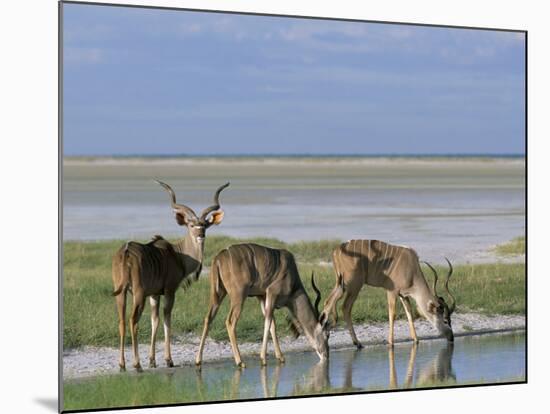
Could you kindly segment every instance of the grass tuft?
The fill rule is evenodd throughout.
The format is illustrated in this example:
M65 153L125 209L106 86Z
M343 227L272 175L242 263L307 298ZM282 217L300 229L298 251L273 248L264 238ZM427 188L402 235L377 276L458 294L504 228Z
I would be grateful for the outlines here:
M525 254L525 236L517 237L506 243L504 243L495 247L494 250L498 255L504 256L521 255Z

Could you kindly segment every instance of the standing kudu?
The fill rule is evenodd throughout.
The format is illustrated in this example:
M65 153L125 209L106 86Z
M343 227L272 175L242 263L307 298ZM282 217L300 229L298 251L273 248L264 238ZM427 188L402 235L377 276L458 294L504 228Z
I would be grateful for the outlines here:
M384 288L387 292L389 323L388 343L393 346L394 338L394 326L397 298L399 298L404 308L408 320L411 338L418 343L413 320L411 306L409 298L414 298L419 312L451 343L454 339L450 318L456 307L456 302L448 288L449 278L452 273L452 264L446 259L450 267L445 284L447 292L452 300L452 304L448 306L443 298L437 295L436 287L437 281L437 272L429 265L435 275L434 288L432 293L422 272L417 254L413 249L402 246L398 246L375 240L351 240L338 246L332 253L332 257L337 281L335 286L325 302L323 313L337 318L336 303L344 295L342 311L353 342L359 348L363 347L357 338L352 324L351 313L352 307L362 287L366 284L371 286Z
M311 303L299 276L298 270L293 255L285 250L274 249L251 243L233 245L219 252L213 260L210 275L210 306L204 321L204 326L198 352L196 356L196 365L202 364L202 354L209 327L217 312L225 296L229 295L231 303L226 325L237 366L244 367L237 344L236 327L246 297L258 297L265 319L262 345L260 356L262 366L266 364L267 340L270 332L273 342L277 359L282 363L284 360L276 334L275 322L273 318L274 309L284 307L288 308L292 322L302 330L322 361L328 358L328 340L329 334L328 319L319 318L318 306L320 299L320 293L314 283L313 273L311 283L317 295L314 307Z
M159 236L155 236L149 243L143 244L131 241L122 246L115 254L112 261L112 275L119 319L120 349L120 369L125 370L124 342L125 337L126 292L131 291L133 298L133 306L129 320L134 358L134 368L141 370L138 352L137 333L137 326L144 308L146 297L150 297L152 333L149 357L151 367L156 367L155 354L155 341L159 320L159 306L161 294L165 297L164 313L165 359L168 367L173 367L170 346L171 312L174 304L175 292L183 281L185 286L192 281L189 276L194 275L195 280L199 277L202 266L205 235L206 229L212 225L221 223L224 215L219 203L219 194L229 183L219 187L214 196L214 204L204 210L199 217L191 208L181 204L177 204L174 192L170 186L157 180L161 186L167 190L171 198L171 206L178 224L187 227L188 232L184 238L173 244Z

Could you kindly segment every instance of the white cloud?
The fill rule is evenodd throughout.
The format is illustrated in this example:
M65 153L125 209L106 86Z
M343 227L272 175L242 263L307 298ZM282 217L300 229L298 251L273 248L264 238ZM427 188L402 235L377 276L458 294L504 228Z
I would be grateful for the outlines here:
M104 61L104 51L99 48L68 47L63 50L64 63L77 63L92 64L96 64L100 63Z
M63 35L64 41L73 43L85 41L96 41L112 39L116 32L116 27L112 24L100 23L94 24L86 23L77 24L68 18L65 24Z

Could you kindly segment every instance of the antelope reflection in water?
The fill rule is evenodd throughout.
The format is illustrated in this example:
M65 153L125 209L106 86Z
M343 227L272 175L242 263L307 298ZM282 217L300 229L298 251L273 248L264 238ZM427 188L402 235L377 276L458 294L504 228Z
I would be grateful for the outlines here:
M268 381L268 368L265 366L260 366L260 378L263 394L263 398L272 398L277 397L278 389L280 379L281 365L275 365L270 381ZM240 399L241 379L243 372L241 369L236 369L231 378L231 379L228 391L224 392L224 398L231 399ZM198 394L203 402L207 399L204 392L207 388L207 387L203 380L201 369L195 369ZM270 390L269 383L271 381L271 388Z
M264 397L265 398L272 398L277 397L278 388L280 377L281 365L276 365L271 380L271 391L270 393L268 387L268 383L267 366L260 366L260 376Z
M443 382L456 382L456 376L452 368L452 360L454 349L454 344L448 341L446 346L440 349L437 355L424 366L420 370L417 375L416 386L433 385ZM403 388L410 388L413 384L417 349L417 345L413 344L411 348ZM388 348L389 370L389 389L395 389L399 387L396 373L394 352L393 348Z
M322 361L304 369L303 374L291 379L291 390L280 390L280 385L286 389L289 374L294 375L294 371L283 365L278 364L272 367L260 366L258 370L248 371L248 375L242 378L245 373L242 369L237 369L222 382L227 385L223 387L223 399L260 398L274 398L285 395L300 395L330 393L351 393L383 388L382 384L370 384L365 378L365 374L369 374L364 352L353 350L347 350L342 356L342 365L338 365L338 372L330 371L330 361ZM387 348L388 366L388 389L405 389L413 387L432 386L444 382L456 382L456 377L452 367L452 361L454 349L453 343L447 342L437 353L433 358L424 362L418 367L417 362L418 347L423 345L412 344L409 351L405 374L403 378L398 377L395 359L395 351L393 347ZM204 401L212 398L207 391L207 387L202 378L202 370L196 370L197 387L200 399ZM257 394L250 395L250 383L261 385L261 389L257 389ZM330 381L340 377L342 386L334 387ZM354 369L356 374L355 381L361 380L361 384L354 384Z
M329 361L325 360L322 360L311 367L307 375L304 376L303 382L295 382L293 395L312 394L321 393L325 391L330 393L331 387L329 369Z
M443 382L449 382L456 383L456 376L452 368L452 359L454 351L454 347L453 343L447 343L445 347L441 348L437 356L428 364L422 369L418 375L417 381L417 385L431 385Z
M416 355L418 346L416 343L413 343L410 352L404 384L404 388L410 388L412 384L413 379L414 367L416 359ZM393 346L388 349L389 369L389 388L394 389L398 388L397 376L396 372L395 363L395 358Z

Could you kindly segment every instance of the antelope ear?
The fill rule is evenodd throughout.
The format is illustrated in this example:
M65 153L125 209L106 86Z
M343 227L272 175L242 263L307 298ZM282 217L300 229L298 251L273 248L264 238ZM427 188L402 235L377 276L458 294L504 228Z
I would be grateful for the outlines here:
M176 221L178 224L179 225L184 226L182 225L187 225L187 222L184 215L178 212L176 212L175 217Z
M219 210L211 214L208 220L209 224L215 224L217 225L221 223L224 217L224 212L223 210Z

